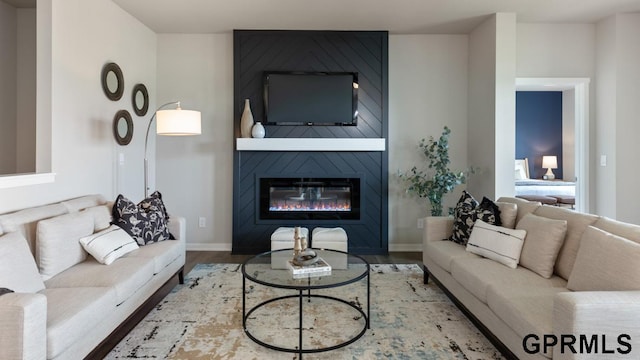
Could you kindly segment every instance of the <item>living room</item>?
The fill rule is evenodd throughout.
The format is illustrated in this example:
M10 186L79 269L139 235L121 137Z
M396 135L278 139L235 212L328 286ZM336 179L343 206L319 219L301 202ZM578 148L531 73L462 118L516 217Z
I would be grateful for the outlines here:
M520 78L589 78L589 212L640 225L640 217L635 206L640 194L634 182L637 177L633 157L638 153L637 134L638 88L640 51L636 41L640 33L640 17L637 5L622 1L618 7L582 15L574 14L583 5L548 4L559 16L545 18L506 8L473 12L458 19L435 20L437 12L408 0L397 18L425 16L426 25L394 31L381 14L379 23L315 22L273 20L259 13L249 17L243 10L211 21L214 31L179 27L167 19L158 23L147 16L168 3L116 0L38 2L37 154L36 175L4 176L0 180L0 214L90 194L100 194L112 201L120 193L137 202L143 199L143 165L145 132L151 113L134 119L134 136L129 146L118 146L111 132L114 113L130 106L128 95L116 103L105 98L100 85L100 72L105 63L115 62L123 69L126 95L136 83L144 83L149 91L151 110L169 101L181 101L183 108L202 111L202 135L193 137L150 137L150 185L161 192L169 212L186 218L187 251L232 251L233 225L234 152L239 131L235 114L244 105L234 100L234 29L351 30L388 30L388 158L388 251L422 251L422 231L415 223L428 214L428 204L406 195L402 185L394 176L397 170L405 170L422 161L416 147L421 138L439 135L445 125L451 128L451 168L464 168L471 165L484 169L481 174L471 178L466 190L479 197L513 196L515 79ZM177 24L189 22L190 13L173 8ZM445 208L455 206L461 189L445 198Z

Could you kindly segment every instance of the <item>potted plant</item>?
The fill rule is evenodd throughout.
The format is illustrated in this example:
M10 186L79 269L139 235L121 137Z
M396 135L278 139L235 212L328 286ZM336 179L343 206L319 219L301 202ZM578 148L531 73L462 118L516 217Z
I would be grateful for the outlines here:
M449 138L451 131L446 125L440 137L437 141L431 136L427 139L421 139L419 146L427 161L427 169L421 171L415 166L409 171L405 173L400 172L399 177L404 183L408 185L406 191L414 194L421 198L427 198L431 204L431 216L443 216L443 208L442 203L444 195L453 191L455 187L466 182L468 175L474 172L473 168L455 172L449 169L450 160L449 157Z

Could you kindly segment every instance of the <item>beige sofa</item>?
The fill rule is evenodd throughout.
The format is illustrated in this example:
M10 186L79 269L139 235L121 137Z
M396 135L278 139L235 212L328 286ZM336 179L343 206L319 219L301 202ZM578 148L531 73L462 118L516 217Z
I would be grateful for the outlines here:
M589 214L514 198L502 198L497 201L503 215L517 208L516 225L529 213L548 219L566 221L566 232L553 267L553 274L546 278L520 265L513 269L494 261L468 252L464 246L445 240L452 233L453 219L448 217L426 217L423 244L423 260L425 268L425 284L431 276L468 316L508 358L533 359L640 359L640 291L620 290L631 288L640 289L640 227ZM533 230L551 234L551 228L541 227ZM588 288L588 291L571 291L576 288Z
M7 258L0 266L0 271L11 273L11 278L4 277L5 281L26 289L41 290L10 293L0 296L0 359L67 359L100 358L124 336L178 281L182 282L182 273L185 261L185 219L171 216L169 224L170 231L178 240L169 240L144 246L116 260L110 265L99 264L91 255L86 254L78 243L78 237L107 228L111 219L111 206L102 196L92 195L48 205L30 208L0 216L0 255L29 253L34 258L24 259ZM13 263L10 269L5 269L9 263ZM9 287L1 283L0 287Z

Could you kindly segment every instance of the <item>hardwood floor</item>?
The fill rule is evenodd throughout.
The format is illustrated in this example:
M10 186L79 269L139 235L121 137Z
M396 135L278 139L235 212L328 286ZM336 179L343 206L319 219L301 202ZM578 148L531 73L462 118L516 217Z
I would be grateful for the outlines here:
M253 255L233 255L229 252L209 251L187 251L185 267L184 271L185 275L191 271L196 264L201 263L205 264L212 263L242 263ZM390 252L389 255L362 255L370 264L410 264L414 263L422 266L422 252Z

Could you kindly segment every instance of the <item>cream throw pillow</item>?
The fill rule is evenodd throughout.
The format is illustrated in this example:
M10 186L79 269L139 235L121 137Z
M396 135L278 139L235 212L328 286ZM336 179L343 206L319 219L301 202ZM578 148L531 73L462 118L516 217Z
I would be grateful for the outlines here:
M517 267L526 233L526 231L520 230L508 229L503 227L491 225L479 219L476 221L467 244L466 251L485 257L515 269Z
M523 217L515 228L527 231L527 237L524 243L520 260L520 265L536 273L545 278L550 278L553 273L555 263L564 241L567 229L567 221L546 218L529 213Z
M8 288L16 292L35 293L46 288L45 286L27 242L25 238L18 232L11 232L0 237L0 287Z
M640 244L590 226L584 232L573 269L568 281L567 288L574 291L613 291L640 290L640 267L637 260L640 256Z
M106 265L110 265L114 261L128 253L139 248L137 242L130 235L117 225L111 225L110 227L92 235L84 237L79 240L84 249L90 254L99 262Z
M518 205L514 203L502 202L494 202L499 207L502 226L507 228L514 229L516 224L516 220L518 211Z

